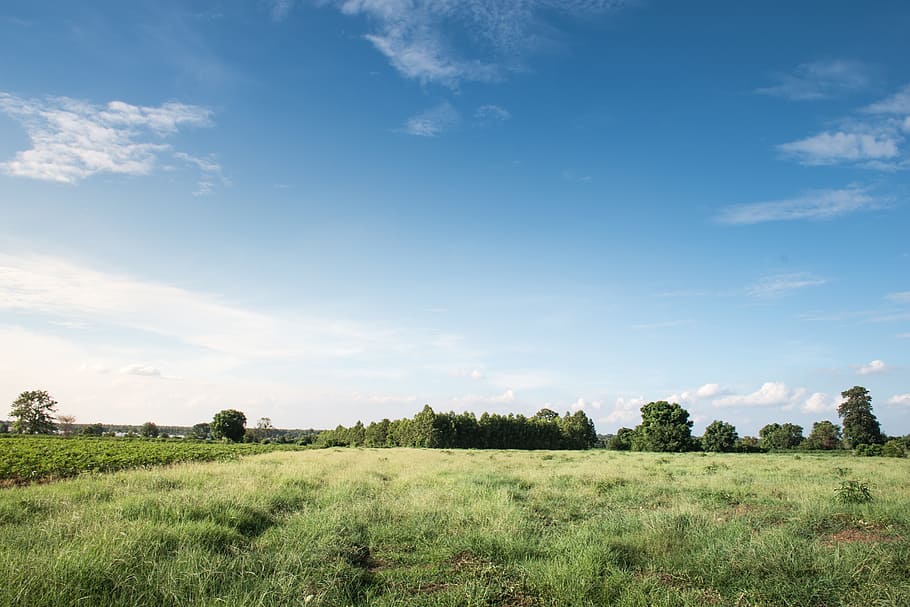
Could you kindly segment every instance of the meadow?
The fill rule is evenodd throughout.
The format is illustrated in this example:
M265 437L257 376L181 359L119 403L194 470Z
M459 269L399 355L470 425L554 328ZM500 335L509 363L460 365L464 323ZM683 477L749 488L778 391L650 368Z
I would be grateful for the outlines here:
M910 460L785 454L669 454L604 451L457 451L418 449L327 449L265 453L227 462L187 463L168 467L85 475L66 481L0 489L0 605L87 605L534 606L769 606L910 605ZM860 504L861 494L839 491L850 479L866 486L872 499Z

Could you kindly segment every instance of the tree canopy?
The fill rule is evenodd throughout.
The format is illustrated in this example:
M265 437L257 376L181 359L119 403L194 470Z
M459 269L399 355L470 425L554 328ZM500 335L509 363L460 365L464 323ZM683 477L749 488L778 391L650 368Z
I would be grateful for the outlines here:
M706 429L702 438L702 446L705 451L722 452L730 452L734 451L738 440L738 435L734 426L726 422L714 420Z
M838 409L838 414L842 418L844 438L851 448L861 444L880 444L884 442L879 423L872 411L871 397L868 390L860 386L856 386L841 393L843 400Z
M825 421L815 422L811 431L805 442L805 448L812 450L832 450L836 449L840 446L841 438L841 430L839 426L827 420Z
M58 403L51 397L47 391L39 390L22 392L12 404L10 414L15 420L13 424L14 432L26 434L52 434L57 430L54 421L54 414Z
M243 439L246 429L246 419L245 414L237 410L231 409L227 409L216 413L210 425L211 434L215 438L225 438L233 442L238 442Z
M641 408L642 422L635 430L632 442L633 449L639 451L678 452L691 450L695 447L691 432L693 423L689 418L689 413L678 404L665 401L658 401L649 403Z

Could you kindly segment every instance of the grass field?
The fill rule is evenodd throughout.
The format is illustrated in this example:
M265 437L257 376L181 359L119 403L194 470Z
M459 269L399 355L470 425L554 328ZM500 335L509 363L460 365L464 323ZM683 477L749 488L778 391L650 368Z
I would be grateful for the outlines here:
M794 455L671 455L601 451L547 452L330 449L256 455L229 462L183 464L168 468L128 471L0 490L0 605L415 605L528 607L549 605L910 606L910 460ZM867 481L874 500L861 504L839 503L834 492L846 478Z

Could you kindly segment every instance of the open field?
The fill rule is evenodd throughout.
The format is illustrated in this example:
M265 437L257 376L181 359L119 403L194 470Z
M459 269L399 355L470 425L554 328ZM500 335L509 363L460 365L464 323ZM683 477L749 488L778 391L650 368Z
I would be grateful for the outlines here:
M0 491L0 605L422 605L523 607L539 605L695 605L764 606L910 605L910 461L904 459L777 455L727 455L627 453L603 451L557 452L332 449L258 454L232 462L196 463L151 470L133 470ZM840 504L833 497L844 478L868 482L874 500L861 504Z
M279 450L296 450L296 445L229 443L174 440L119 439L111 438L68 438L41 436L19 436L0 439L0 484L16 484L74 476L86 472L109 472L133 468L155 466L194 461L221 461L235 459L241 456Z

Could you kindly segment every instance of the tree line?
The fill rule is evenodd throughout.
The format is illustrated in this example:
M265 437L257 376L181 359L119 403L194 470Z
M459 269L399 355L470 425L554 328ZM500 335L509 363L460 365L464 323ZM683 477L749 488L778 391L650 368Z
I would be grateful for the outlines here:
M340 425L333 430L289 432L273 428L270 418L260 418L254 428L246 428L247 418L243 412L233 409L217 412L211 421L195 424L184 438L236 442L294 442L319 446L509 449L586 449L598 446L616 450L672 452L695 451L726 452L765 452L770 450L793 449L822 450L851 449L862 455L885 455L903 457L910 448L910 437L885 437L873 412L870 392L860 385L840 393L843 399L837 410L842 426L827 420L814 423L809 436L803 436L803 427L790 423L770 423L760 429L758 437L740 437L732 424L718 419L709 424L701 437L692 436L690 413L676 403L661 401L650 402L641 408L641 423L634 428L621 428L613 435L598 438L593 423L582 410L561 415L547 407L532 416L483 413L479 418L470 412L437 413L428 405L412 417L393 420L385 419L365 425L359 421L351 428ZM57 403L46 391L24 391L14 402L10 414L14 419L11 431L23 434L53 434L59 429L65 437L73 433L73 416L55 415ZM154 422L145 422L134 435L149 438L166 437ZM106 432L101 423L82 426L79 434L100 436ZM10 430L0 422L0 433Z

